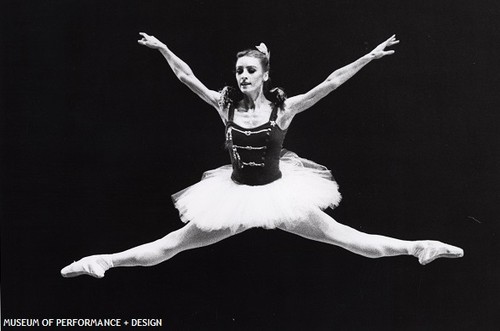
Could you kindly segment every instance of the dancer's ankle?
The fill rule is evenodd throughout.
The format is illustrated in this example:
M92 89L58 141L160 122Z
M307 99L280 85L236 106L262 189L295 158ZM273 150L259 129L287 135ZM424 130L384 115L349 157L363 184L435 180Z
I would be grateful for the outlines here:
M425 246L424 242L420 240L416 240L411 242L408 249L408 255L410 255L418 258L420 254L425 247Z
M110 270L109 269L114 267L113 258L112 259L112 254L103 254L98 256L101 258L102 258L103 262L105 262L106 265L105 266L103 264L103 267L105 267L106 270Z

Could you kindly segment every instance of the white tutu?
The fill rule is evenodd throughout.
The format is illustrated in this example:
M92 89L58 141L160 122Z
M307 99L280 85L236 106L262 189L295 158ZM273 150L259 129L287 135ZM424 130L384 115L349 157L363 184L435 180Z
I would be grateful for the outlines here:
M287 151L280 159L280 169L283 177L265 185L252 186L235 183L231 178L232 170L231 165L227 165L205 172L201 181L173 195L172 198L183 222L193 222L201 229L208 231L227 228L234 232L241 228L261 227L271 229L285 223L292 224L304 219L313 210L337 207L341 199L337 184L332 178L331 172L327 168L309 160L298 157L295 153Z

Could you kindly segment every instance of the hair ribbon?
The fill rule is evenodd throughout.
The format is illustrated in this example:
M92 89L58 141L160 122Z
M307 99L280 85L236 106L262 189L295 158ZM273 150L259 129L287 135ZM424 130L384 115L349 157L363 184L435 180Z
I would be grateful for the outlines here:
M267 58L269 61L270 59L270 52L268 50L267 46L262 42L259 44L261 45L255 46L257 50L264 54Z

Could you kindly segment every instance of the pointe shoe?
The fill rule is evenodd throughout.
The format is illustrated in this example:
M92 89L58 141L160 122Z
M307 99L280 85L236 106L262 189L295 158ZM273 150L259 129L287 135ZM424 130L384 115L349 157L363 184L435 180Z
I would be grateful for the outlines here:
M82 275L88 275L97 278L103 278L106 272L109 268L114 267L109 257L107 257L104 255L95 255L93 256L85 257L80 260L73 263L61 269L61 275L66 278L76 277Z
M418 244L414 254L413 255L418 258L421 265L425 265L433 261L438 258L458 258L463 257L464 253L463 249L437 241L423 241Z

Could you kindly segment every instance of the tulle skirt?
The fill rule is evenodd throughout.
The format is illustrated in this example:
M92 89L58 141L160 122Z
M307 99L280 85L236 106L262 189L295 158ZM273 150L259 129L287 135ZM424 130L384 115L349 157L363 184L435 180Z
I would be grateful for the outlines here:
M330 171L325 167L307 159L301 158L292 152L288 151L280 158L280 169L283 177L265 185L253 186L238 184L231 179L232 169L231 165L227 165L205 172L201 181L173 195L172 198L183 222L193 222L202 230L209 231L227 228L234 232L242 228L260 227L270 229L275 228L280 225L293 225L307 218L311 211L336 207L341 199L337 184L333 179Z

